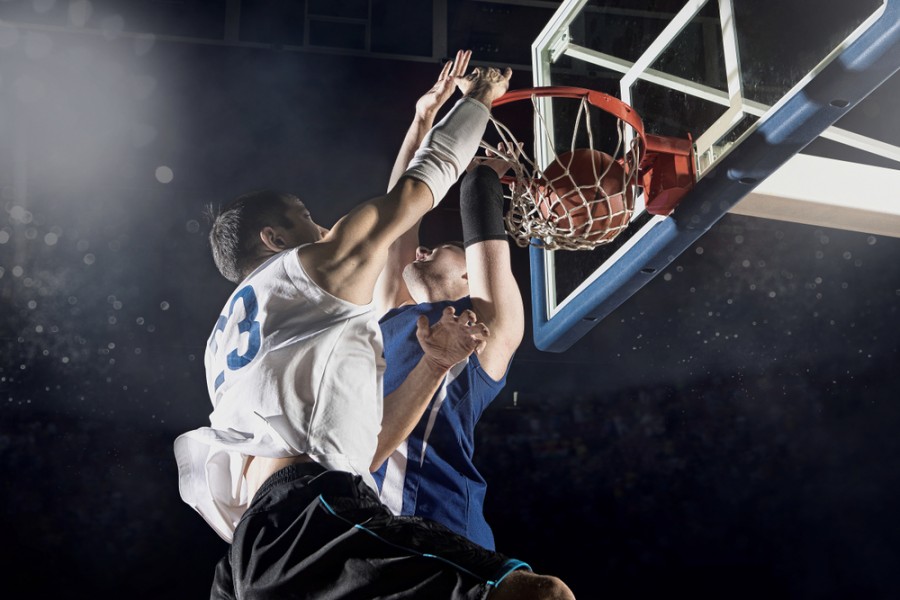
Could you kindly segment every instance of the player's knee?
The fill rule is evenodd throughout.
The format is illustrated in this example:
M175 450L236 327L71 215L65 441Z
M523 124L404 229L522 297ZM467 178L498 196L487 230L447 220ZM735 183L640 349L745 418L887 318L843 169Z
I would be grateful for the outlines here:
M560 579L554 576L540 575L526 571L515 571L507 576L493 593L489 596L489 600L575 600L575 596L568 586Z

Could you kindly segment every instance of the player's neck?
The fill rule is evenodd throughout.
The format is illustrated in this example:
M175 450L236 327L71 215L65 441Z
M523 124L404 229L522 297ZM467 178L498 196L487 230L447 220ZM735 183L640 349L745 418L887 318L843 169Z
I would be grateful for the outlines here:
M432 303L446 301L456 301L470 294L467 287L457 286L442 286L437 285L433 286L421 286L420 290L411 291L411 295L417 304L426 303Z

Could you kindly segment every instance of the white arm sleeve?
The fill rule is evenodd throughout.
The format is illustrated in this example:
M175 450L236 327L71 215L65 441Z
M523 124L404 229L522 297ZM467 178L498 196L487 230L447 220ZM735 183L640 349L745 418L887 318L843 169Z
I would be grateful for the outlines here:
M429 131L410 163L404 175L424 182L432 191L435 207L440 202L455 183L464 169L474 157L484 133L489 117L489 109L478 100L466 97L459 100L448 114Z

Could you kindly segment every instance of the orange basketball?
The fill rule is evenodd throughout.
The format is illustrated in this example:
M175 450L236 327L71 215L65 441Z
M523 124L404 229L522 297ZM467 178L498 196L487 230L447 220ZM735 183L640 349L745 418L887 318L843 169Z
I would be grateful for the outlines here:
M543 218L555 223L558 230L569 232L570 236L594 242L613 239L628 223L634 207L634 194L632 185L623 190L625 179L624 168L608 154L590 149L577 149L562 154L544 171L545 179L537 195L537 206Z

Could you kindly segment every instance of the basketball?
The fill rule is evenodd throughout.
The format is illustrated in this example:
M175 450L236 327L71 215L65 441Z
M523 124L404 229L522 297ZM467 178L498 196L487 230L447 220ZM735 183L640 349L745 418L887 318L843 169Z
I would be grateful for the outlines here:
M625 170L621 164L605 153L591 149L577 149L561 154L544 172L544 178L537 195L537 207L544 219L554 224L559 232L571 237L584 239L593 242L608 242L628 225L634 206L634 192L632 186L625 186Z

